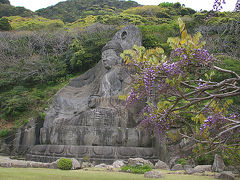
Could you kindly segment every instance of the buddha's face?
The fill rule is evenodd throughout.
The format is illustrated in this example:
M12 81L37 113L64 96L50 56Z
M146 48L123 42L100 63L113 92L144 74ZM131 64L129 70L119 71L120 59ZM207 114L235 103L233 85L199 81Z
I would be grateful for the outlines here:
M111 69L112 67L113 66L117 64L121 63L121 59L116 53L113 49L109 49L102 52L102 60L103 64L106 69Z

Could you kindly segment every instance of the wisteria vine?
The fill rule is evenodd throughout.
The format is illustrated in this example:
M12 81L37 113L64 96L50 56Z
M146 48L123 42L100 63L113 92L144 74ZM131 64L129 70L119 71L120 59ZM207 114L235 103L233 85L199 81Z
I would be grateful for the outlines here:
M231 104L228 99L224 105L224 99L233 96L240 95L240 76L231 71L219 68L215 64L216 60L207 50L203 48L203 44L198 41L202 35L198 34L193 37L187 34L184 23L179 19L180 28L182 33L181 38L173 38L169 40L170 44L173 48L171 56L167 59L162 50L158 49L147 50L143 47L134 47L134 50L123 51L123 57L127 65L132 72L135 72L133 76L134 83L131 91L127 99L127 107L135 103L145 103L145 106L141 113L142 120L139 126L144 128L161 136L166 131L176 123L189 121L195 121L195 126L199 128L199 137L208 140L230 139L232 133L239 132L240 124L240 116L235 113L228 112L227 107ZM213 70L232 74L235 77L218 82L211 81L212 72ZM217 137L211 138L213 133Z

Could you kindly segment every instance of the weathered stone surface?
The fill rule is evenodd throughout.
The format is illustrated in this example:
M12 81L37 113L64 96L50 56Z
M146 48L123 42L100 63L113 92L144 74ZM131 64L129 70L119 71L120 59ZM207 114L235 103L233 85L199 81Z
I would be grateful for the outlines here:
M145 173L144 176L146 178L163 178L164 177L162 173L158 171L149 171Z
M77 159L73 158L71 158L72 162L72 170L80 169L81 167L81 165Z
M107 168L107 165L103 163L96 165L95 168Z
M90 168L95 166L91 163L89 162L83 162L82 164L82 168Z
M8 168L12 166L13 165L9 162L0 162L0 167L7 167Z
M113 168L115 168L111 165L107 165L106 169L109 171L113 171Z
M169 163L170 167L173 167L176 163L178 160L179 159L181 158L179 156L175 156L175 157L170 158Z
M0 167L7 167L24 168L50 168L51 166L51 164L50 163L46 163L30 161L19 160L11 159L7 157L4 157L0 156Z
M142 158L129 158L128 161L128 165L136 166L137 165L151 165L149 166L153 167L153 164L148 160L146 160Z
M55 161L50 163L49 168L54 169L58 169L57 162L58 164L59 159Z
M234 174L240 174L239 170L234 166L229 166L225 167L224 171L230 171Z
M172 167L171 171L174 171L183 170L183 168L181 164L176 164Z
M188 174L194 174L195 173L194 168L193 169L191 165L185 165L184 168L185 173Z
M123 161L122 160L118 160L113 163L113 168L120 168L125 165Z
M11 160L11 165L12 167L21 168L26 168L27 166L27 162L15 160L13 160L12 162Z
M160 160L155 164L154 168L157 169L163 169L170 170L169 166L164 162Z
M222 172L214 178L218 179L229 180L234 180L234 176L232 172L230 171L224 171Z
M199 165L195 167L194 170L196 173L201 173L207 171L212 171L212 165Z
M225 167L225 165L221 156L217 154L215 154L214 162L212 168L212 170L216 172L220 172L224 171Z
M153 148L131 147L124 147L102 146L84 146L62 145L38 145L36 146L35 146L31 149L30 154L27 154L27 159L34 161L51 162L55 161L60 158L63 157L67 157L72 158L77 156L77 160L81 161L83 156L84 157L91 157L91 160L96 162L97 163L105 162L106 163L113 163L115 159L123 159L127 160L131 157L144 157L148 159L154 159L155 157ZM45 153L42 155L43 151Z
M96 66L80 76L72 80L69 85L60 90L55 96L50 107L46 112L46 116L43 126L40 130L39 144L30 149L27 154L27 159L32 160L46 162L52 162L56 160L60 157L73 157L80 161L87 155L90 161L110 163L117 159L121 159L125 160L131 157L143 157L147 159L154 159L156 158L151 139L144 131L134 129L138 123L137 115L140 108L137 106L126 109L124 101L119 100L118 96L122 94L127 94L130 89L130 76L126 67L122 65L123 61L120 55L124 50L132 48L135 44L140 46L142 38L141 33L135 26L130 25L123 28L115 34L115 36L102 48L102 58Z

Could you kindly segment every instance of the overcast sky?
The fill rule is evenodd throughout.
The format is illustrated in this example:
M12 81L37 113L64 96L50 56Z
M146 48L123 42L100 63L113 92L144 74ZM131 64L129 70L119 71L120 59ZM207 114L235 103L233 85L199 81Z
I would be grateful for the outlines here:
M189 7L194 9L197 10L203 9L204 10L211 10L213 5L213 1L215 0L134 0L140 4L145 5L157 5L161 3L162 2L180 2L181 4L185 4L186 7ZM54 5L61 1L66 1L64 0L10 0L11 4L15 6L24 6L24 7L33 11L38 10L36 9L44 8L49 6ZM233 11L235 6L236 0L226 0L227 4L224 5L223 8L224 11Z

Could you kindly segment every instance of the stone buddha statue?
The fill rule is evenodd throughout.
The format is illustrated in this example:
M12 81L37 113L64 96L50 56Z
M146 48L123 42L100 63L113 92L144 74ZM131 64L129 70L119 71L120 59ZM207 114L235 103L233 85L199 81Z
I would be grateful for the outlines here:
M86 155L92 160L100 162L111 162L115 159L127 159L130 157L143 157L152 160L155 156L151 139L142 131L136 130L137 122L135 112L125 108L125 103L117 98L122 93L126 94L129 89L129 75L127 69L123 64L123 61L120 55L125 49L131 49L135 44L141 46L141 33L136 27L131 25L123 28L116 33L112 40L105 45L102 50L102 58L97 65L82 75L72 80L69 85L60 90L56 95L51 105L47 111L43 126L40 131L40 144L34 146L27 154L28 159L46 162L50 162L62 157L74 157L80 160Z

